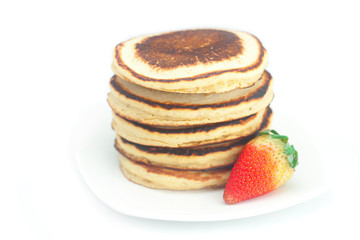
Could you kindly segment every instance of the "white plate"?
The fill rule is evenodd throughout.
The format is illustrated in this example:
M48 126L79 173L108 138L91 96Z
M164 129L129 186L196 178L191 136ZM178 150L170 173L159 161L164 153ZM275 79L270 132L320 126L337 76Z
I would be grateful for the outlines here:
M306 133L305 129L295 122L293 117L275 110L273 128L282 133L286 133L290 138L290 143L294 145L299 153L299 164L293 177L282 187L268 194L233 205L226 205L222 199L223 189L213 190L179 191L158 190L150 189L133 183L126 180L119 169L118 154L114 147L115 134L111 128L111 112L105 104L90 109L83 113L75 135L76 145L76 158L81 173L89 187L98 198L113 209L123 214L139 217L152 219L182 221L212 221L236 219L259 215L290 207L308 200L325 192L328 186L327 179L320 157Z

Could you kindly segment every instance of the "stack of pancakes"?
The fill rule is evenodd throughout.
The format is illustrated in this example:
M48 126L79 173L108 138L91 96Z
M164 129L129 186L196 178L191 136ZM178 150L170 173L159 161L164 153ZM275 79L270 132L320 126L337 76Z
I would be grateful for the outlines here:
M267 53L258 39L250 34L236 31L213 29L196 29L137 37L117 45L114 52L113 70L115 74L110 81L110 91L108 101L113 113L112 126L116 133L116 147L120 154L120 167L127 180L152 188L179 190L199 189L225 186L232 167L244 145L261 130L269 127L272 115L269 105L273 98L272 77L265 69L268 58Z

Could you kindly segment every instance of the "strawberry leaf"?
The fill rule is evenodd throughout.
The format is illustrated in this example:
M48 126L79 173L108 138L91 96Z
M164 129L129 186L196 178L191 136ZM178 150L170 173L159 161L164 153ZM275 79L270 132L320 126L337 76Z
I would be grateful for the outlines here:
M296 150L295 150L294 146L287 143L285 149L284 148L284 153L288 154L289 155L294 154Z
M287 143L288 139L288 137L284 135L272 135L270 136L274 139L279 139L283 141L285 143Z
M293 145L291 145L287 142L285 146L284 153L288 155L287 158L289 162L291 168L295 168L298 164L298 154Z
M270 138L278 139L282 140L284 143L287 143L288 139L288 137L284 135L280 135L279 133L272 129L267 129L265 130L260 132L259 135L269 135L272 137Z
M258 134L261 135L267 135L265 134L269 135L274 134L279 135L275 130L271 129L266 129L262 131Z
M287 158L289 162L291 168L295 168L298 164L298 153L295 149L294 146L289 144L288 141L289 138L288 137L284 135L280 135L279 133L274 130L270 129L267 129L260 132L259 135L269 135L274 139L279 139L285 143L284 153L287 154Z
M298 154L296 150L294 153L295 154L288 155L288 157L287 157L291 168L295 168L298 164Z

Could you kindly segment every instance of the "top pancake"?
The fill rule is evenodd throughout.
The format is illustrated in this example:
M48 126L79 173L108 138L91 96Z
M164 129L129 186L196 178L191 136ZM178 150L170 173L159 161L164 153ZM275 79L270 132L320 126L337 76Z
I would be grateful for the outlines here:
M112 68L115 74L128 81L148 88L170 92L191 93L211 93L226 92L238 88L245 88L254 84L261 76L267 64L268 58L267 53L258 39L252 35L247 33L235 31L215 29L197 29L163 33L163 34L143 36L131 39L117 45L114 52L114 57Z

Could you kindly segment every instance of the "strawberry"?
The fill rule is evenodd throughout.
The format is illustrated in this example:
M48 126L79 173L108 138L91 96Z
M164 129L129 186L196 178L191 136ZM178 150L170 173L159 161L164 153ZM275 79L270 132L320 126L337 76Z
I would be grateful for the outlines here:
M276 131L267 129L259 133L260 134L247 143L240 154L238 159L231 172L225 188L223 197L225 202L228 204L233 204L241 201L259 196L274 190L281 186L290 179L293 174L295 166L298 164L298 154L293 145L288 144L288 137L283 135L279 135Z

